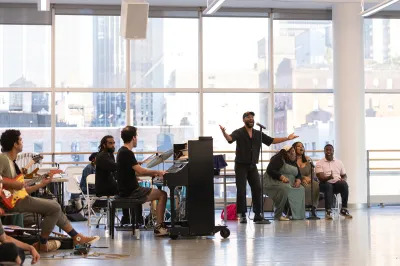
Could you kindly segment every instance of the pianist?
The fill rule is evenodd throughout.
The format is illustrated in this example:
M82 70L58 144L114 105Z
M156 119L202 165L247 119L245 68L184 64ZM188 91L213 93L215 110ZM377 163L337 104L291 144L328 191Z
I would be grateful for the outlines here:
M120 196L123 197L132 198L138 200L143 203L155 200L158 201L156 209L157 220L157 224L154 230L155 236L164 236L168 234L167 230L163 222L167 197L167 193L161 190L139 186L136 174L141 175L162 177L165 173L165 171L160 171L147 169L140 166L136 159L132 149L136 147L138 138L137 132L137 128L131 126L127 126L121 130L121 137L124 143L124 144L119 150L117 156L117 182Z

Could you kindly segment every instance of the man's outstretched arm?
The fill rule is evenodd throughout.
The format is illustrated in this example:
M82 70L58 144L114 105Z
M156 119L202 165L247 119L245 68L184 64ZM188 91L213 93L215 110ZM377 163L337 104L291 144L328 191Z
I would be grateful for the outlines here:
M227 141L231 143L233 140L231 136L231 134L230 136L227 132L226 134L226 130L225 127L224 127L220 125L219 126L220 128L223 134L223 135Z
M295 136L293 132L292 135L291 133L288 137L282 138L273 138L273 140L272 144L276 144L284 142L290 140L292 140L298 137L296 134Z

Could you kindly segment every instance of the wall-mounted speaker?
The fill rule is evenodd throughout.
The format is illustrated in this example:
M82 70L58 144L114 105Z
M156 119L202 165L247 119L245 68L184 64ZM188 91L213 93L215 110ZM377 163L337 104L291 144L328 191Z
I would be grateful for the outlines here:
M123 0L121 4L121 30L120 32L121 36L127 39L146 39L147 26L148 18L149 4L143 1L139 0Z

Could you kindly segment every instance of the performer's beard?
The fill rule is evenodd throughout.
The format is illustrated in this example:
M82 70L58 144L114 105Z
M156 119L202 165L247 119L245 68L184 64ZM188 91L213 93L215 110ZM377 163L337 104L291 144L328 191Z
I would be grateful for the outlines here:
M254 122L246 121L245 123L246 127L251 128L253 128L254 124Z

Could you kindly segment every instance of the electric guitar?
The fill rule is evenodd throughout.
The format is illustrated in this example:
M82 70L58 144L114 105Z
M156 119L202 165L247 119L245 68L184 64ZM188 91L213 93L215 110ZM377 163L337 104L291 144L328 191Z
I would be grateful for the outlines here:
M38 167L29 174L21 174L14 178L9 178L3 177L3 180L14 182L20 182L25 184L23 188L19 190L11 189L1 189L0 196L2 202L4 206L8 209L13 209L18 201L24 198L29 195L25 188L25 186L29 186L38 182L55 174L61 173L62 171L58 169L56 170L52 170L48 173L43 175L38 175L37 173L39 169ZM32 159L25 168L29 168L34 164L41 160L42 157L40 155L37 157ZM27 181L24 180L27 178Z

